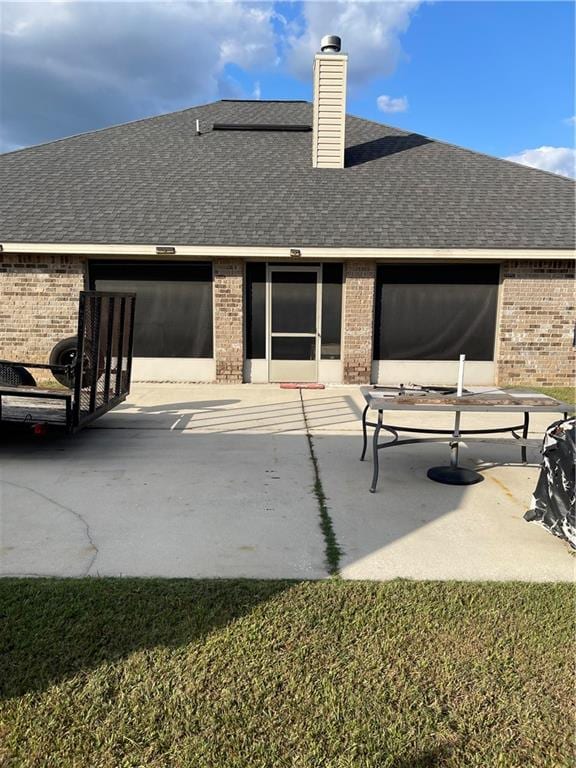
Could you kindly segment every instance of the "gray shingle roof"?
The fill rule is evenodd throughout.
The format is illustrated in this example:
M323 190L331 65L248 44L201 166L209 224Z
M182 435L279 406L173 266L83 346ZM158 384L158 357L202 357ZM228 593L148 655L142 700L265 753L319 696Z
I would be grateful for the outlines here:
M574 246L574 183L570 180L351 116L346 117L346 169L312 169L310 132L210 131L212 123L311 123L312 104L304 102L218 102L73 137L0 156L0 242L147 243L151 244L433 248L569 248ZM195 136L195 119L200 119L203 135Z

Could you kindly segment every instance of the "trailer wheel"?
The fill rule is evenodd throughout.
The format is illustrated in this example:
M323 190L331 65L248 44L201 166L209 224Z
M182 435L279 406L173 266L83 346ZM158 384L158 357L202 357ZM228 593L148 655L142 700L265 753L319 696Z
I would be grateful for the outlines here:
M34 387L36 386L36 382L33 376L24 367L1 363L0 364L0 384L7 386L21 386Z
M53 348L49 357L49 365L54 366L73 365L76 360L78 342L76 336L72 336L64 339L58 342ZM73 388L73 376L61 371L52 371L53 376L59 383L68 388Z
M76 335L62 340L55 345L50 354L49 361L49 365L74 365L76 361L78 343ZM92 347L89 340L84 340L84 354L83 371L82 388L89 387L92 379L95 362L92 353ZM61 372L53 372L53 375L60 383L69 388L74 388L74 376ZM98 378L102 374L104 367L104 360L101 355L98 364Z

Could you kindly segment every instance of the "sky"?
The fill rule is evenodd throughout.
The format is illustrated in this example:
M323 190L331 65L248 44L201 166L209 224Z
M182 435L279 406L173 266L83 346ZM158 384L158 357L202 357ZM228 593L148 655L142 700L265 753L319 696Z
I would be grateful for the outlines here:
M575 4L561 0L493 1L423 0L279 2L249 1L141 2L90 1L0 2L0 151L5 152L75 134L225 98L312 99L312 60L323 34L339 34L349 58L348 113L565 175L576 176L574 50Z

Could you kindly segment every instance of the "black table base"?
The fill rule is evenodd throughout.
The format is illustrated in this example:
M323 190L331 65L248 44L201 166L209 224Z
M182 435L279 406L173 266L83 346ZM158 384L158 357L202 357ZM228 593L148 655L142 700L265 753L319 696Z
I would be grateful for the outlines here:
M427 476L436 482L454 485L467 485L480 482L483 478L478 472L458 465L459 443L469 441L465 436L470 436L509 433L520 442L522 464L527 462L526 447L528 443L529 419L529 412L524 412L523 424L487 429L459 430L459 418L456 419L455 427L451 430L426 429L422 427L407 427L383 423L383 410L378 410L378 422L368 422L366 417L370 406L366 405L362 414L363 448L360 460L364 460L368 443L367 426L374 427L374 433L372 439L373 475L370 493L376 492L379 473L379 450L394 446L432 442L448 443L450 447L450 466L434 467L428 470ZM400 438L400 432L439 435L438 437L413 438ZM382 429L392 435L392 439L385 442L379 442L379 436ZM474 438L470 441L491 442L490 439Z
M456 485L470 485L478 483L484 480L484 477L477 471L459 466L455 467L449 466L439 466L428 469L427 473L427 477L432 480L443 484Z

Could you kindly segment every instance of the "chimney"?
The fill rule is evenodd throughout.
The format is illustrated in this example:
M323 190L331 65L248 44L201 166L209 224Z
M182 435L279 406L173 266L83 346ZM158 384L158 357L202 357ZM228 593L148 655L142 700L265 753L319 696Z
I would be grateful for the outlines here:
M334 35L327 35L321 39L321 52L315 55L314 64L313 134L313 168L344 168L346 103L347 55L341 53L341 38Z

